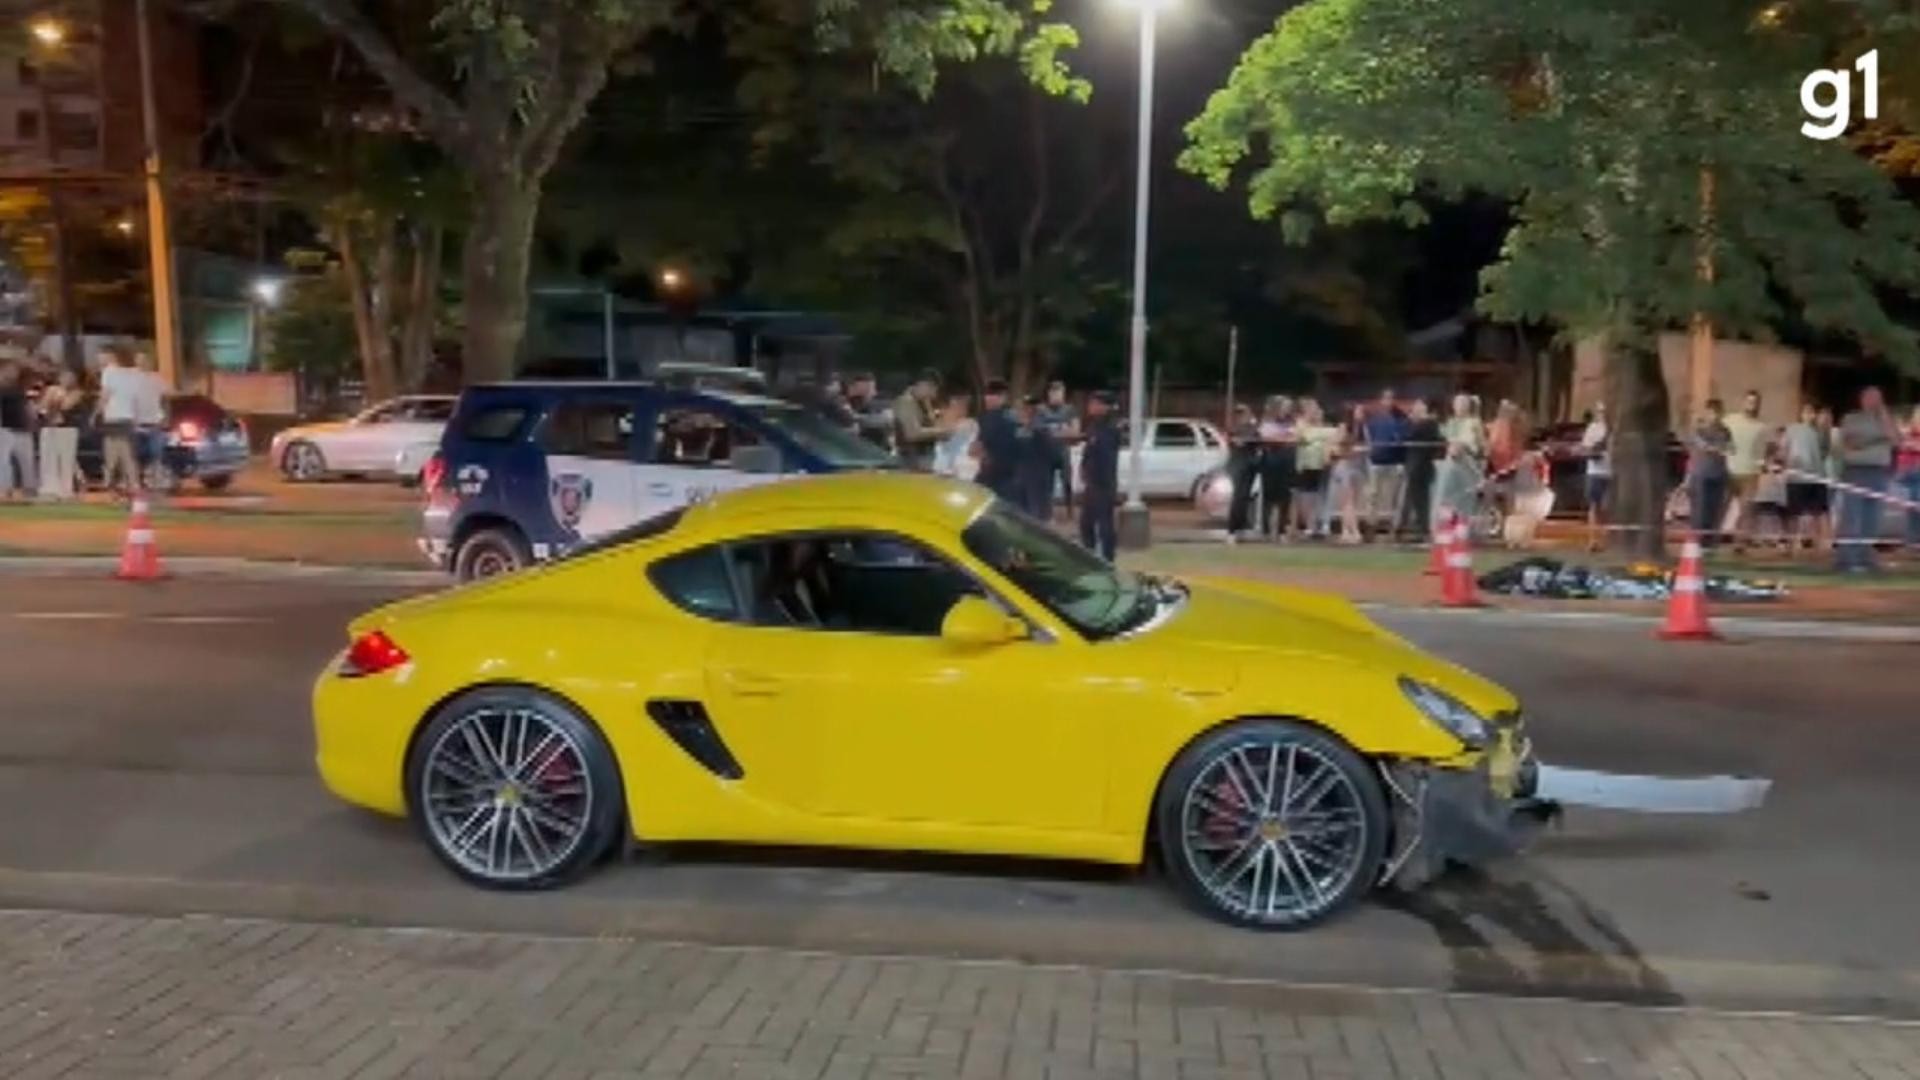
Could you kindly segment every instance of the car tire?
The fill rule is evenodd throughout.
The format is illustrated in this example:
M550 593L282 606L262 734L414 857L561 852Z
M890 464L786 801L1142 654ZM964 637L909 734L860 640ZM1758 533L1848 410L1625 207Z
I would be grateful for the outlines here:
M1207 915L1233 925L1271 931L1302 930L1344 911L1374 887L1388 847L1391 822L1385 797L1373 769L1345 742L1317 727L1296 722L1263 720L1232 723L1201 736L1183 750L1165 775L1154 808L1156 834L1168 874L1188 902Z
M227 490L232 485L233 479L232 473L199 477L199 481L203 489L210 492L221 492Z
M461 543L454 556L454 573L459 582L468 582L510 573L530 565L533 560L530 547L518 531L510 527L490 527L477 530Z
M328 472L324 454L317 445L305 440L295 440L283 449L279 463L282 476L290 482L313 482L323 479Z
M404 768L409 816L435 856L463 879L494 890L527 891L558 887L581 876L612 849L626 820L620 770L608 744L588 716L554 696L524 687L493 687L463 693L436 710L416 736Z

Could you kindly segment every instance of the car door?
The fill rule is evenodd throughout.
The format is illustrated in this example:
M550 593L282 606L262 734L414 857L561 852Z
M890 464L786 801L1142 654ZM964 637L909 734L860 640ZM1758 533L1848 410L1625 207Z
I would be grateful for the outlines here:
M708 499L719 493L775 480L790 467L780 449L766 438L766 434L725 404L693 398L667 398L652 418L650 445L643 449L642 463L636 472L636 488L641 514L645 516ZM756 468L742 468L757 455Z
M367 409L338 429L325 433L316 439L330 470L336 472L355 473L386 470L391 467L391 460L381 462L381 449L387 445L390 429L399 422L404 407L402 402L391 401Z
M547 503L555 523L568 542L587 541L641 519L636 483L636 432L639 411L632 400L594 395L565 401L555 406L540 430L539 442L546 459Z
M1180 420L1155 420L1144 467L1149 493L1160 496L1184 496L1189 493L1193 480L1205 471L1203 460L1205 451L1197 431L1192 423Z
M992 596L973 576L923 543L889 534L850 530L769 537L731 547L729 556L750 618L718 632L708 658L708 685L722 730L735 723L753 731L798 724L808 733L804 758L783 764L806 776L789 788L807 813L819 819L927 827L951 838L984 830L1025 830L1042 834L1097 830L1106 805L1107 761L1099 711L1080 698L1080 685L1058 669L1064 646L1039 636L987 649L961 649L939 636L939 622L954 600L970 593ZM782 606L784 570L804 544L821 554L828 583L814 616Z
M423 398L406 399L396 419L385 426L379 450L379 467L381 471L397 470L402 453L417 447L437 446L441 439L445 425L452 416L455 400L448 398ZM416 458L424 462L425 453Z

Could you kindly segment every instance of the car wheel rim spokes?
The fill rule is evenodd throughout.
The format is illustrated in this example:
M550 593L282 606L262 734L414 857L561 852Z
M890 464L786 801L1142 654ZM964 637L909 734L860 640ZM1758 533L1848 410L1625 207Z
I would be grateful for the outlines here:
M511 569L509 559L504 554L489 550L477 554L474 560L472 569L474 578L486 578L502 574Z
M1239 743L1210 758L1188 787L1182 805L1183 856L1210 900L1227 912L1253 921L1281 925L1312 919L1336 904L1360 872L1367 845L1367 822L1360 794L1344 771L1315 748L1282 740Z
M583 752L573 737L538 709L487 709L470 712L449 726L430 749L420 783L423 814L437 844L456 863L473 874L493 880L526 880L541 877L567 861L585 838L594 795Z

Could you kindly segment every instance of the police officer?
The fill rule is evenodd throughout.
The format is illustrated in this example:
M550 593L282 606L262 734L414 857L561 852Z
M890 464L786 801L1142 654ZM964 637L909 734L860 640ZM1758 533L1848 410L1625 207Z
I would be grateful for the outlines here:
M1114 397L1109 391L1098 391L1087 401L1081 464L1080 538L1083 545L1110 561L1115 558L1117 545L1116 512L1119 497L1118 464L1123 435L1113 417Z
M1008 386L1004 380L994 379L985 383L976 447L981 463L975 480L1002 498L1017 502L1014 484L1018 454L1017 425L1008 409Z
M1040 413L1042 399L1037 395L1029 395L1024 398L1017 417L1016 483L1019 503L1035 519L1044 522L1051 518L1055 459L1062 452Z

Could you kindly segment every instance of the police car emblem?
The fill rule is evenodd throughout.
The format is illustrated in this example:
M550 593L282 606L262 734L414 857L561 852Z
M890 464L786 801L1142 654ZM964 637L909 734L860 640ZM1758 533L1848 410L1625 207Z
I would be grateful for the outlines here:
M549 489L550 501L556 520L566 529L575 529L579 525L585 510L593 495L593 485L591 479L578 474L561 474L552 478Z
M489 478L489 472L485 467L475 464L469 464L460 468L456 474L456 488L461 495L471 497L481 493Z

